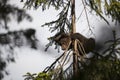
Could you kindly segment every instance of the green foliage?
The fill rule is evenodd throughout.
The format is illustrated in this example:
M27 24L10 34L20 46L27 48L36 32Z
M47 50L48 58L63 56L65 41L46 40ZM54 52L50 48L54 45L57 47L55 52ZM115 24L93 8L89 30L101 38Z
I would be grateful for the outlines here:
M27 73L25 76L24 74L25 80L66 80L66 77L68 77L63 74L67 73L63 71L63 65L65 63L66 57L64 61L64 59L65 55L63 53L60 57L55 60L55 62L54 62L49 66L47 67L41 72L36 75L36 74ZM63 64L62 63L61 61L60 63L61 57L63 60Z
M41 26L47 26L51 28L49 29L52 32L56 31L56 30L60 32L60 31L66 31L66 29L70 30L71 25L70 24L69 20L68 19L67 16L68 16L68 10L69 10L70 2L67 3L66 5L63 9L59 14L58 16L60 17L56 20L48 23L45 23L44 25ZM54 25L54 27L50 27L51 26ZM67 28L64 27L67 25ZM54 24L55 24L55 25Z
M89 64L83 65L83 69L80 70L80 76L81 80L89 80L87 79L92 80L119 80L120 78L119 79L120 73L120 60L116 59L117 60L109 60L106 58L96 59L98 58L93 58L91 59Z
M43 12L44 11L44 9L45 11L47 6L49 10L50 6L52 6L56 9L58 10L58 9L62 8L62 11L58 14L59 18L57 20L49 22L50 23L44 23L46 24L42 25L42 27L45 26L47 26L51 29L48 29L52 32L56 31L57 29L58 33L61 31L68 31L69 32L71 28L71 27L70 19L67 17L71 15L68 15L69 8L71 8L70 5L70 1L68 0L26 0L28 1L25 0L25 7L29 8L34 7L35 8L42 7ZM55 27L50 27L53 26Z
M108 22L105 18L104 16L103 18L103 14L104 12L106 16L110 16L112 19L112 21L115 21L120 23L120 1L118 0L87 0L86 2L88 6L90 6L91 9L95 11L97 15L98 15L102 18L108 23Z
M29 8L34 7L36 10L38 7L42 7L42 11L43 11L50 8L51 6L55 8L55 10L59 10L62 9L62 10L58 15L58 19L57 19L54 21L49 22L44 24L43 26L42 24L42 27L47 26L49 27L49 31L52 32L57 31L57 32L53 37L52 35L50 39L49 37L49 42L46 46L45 52L46 50L47 52L47 49L55 43L56 46L55 49L58 49L59 52L59 47L58 46L53 39L54 37L62 32L69 33L70 32L72 28L71 27L71 18L69 18L70 14L68 14L69 10L70 10L71 6L70 0L22 0L25 1L25 7Z
M35 80L51 80L51 75L52 74L48 73L41 72L37 74L25 73L27 74L23 76L26 77L24 80L32 80L30 79Z
M110 40L105 43L108 44L109 47L102 53L98 55L95 53L95 55L91 58L90 58L85 62L87 63L82 64L82 67L84 68L80 69L81 80L89 80L87 79L92 80L118 80L120 79L119 75L120 77L120 59L117 57L120 56L120 52L119 47L120 41L119 41L120 39L118 38L116 38L116 33L117 32L113 31L113 40Z
M105 42L106 45L107 43L109 47L103 52L104 55L108 57L110 57L114 59L116 59L119 54L120 56L120 49L119 51L120 45L119 47L120 43L120 38L116 38L116 33L117 32L113 31L113 40L109 40ZM108 53L109 53L109 54L108 55Z
M45 8L49 9L50 6L52 6L57 10L61 8L59 7L63 7L65 3L64 0L21 0L21 2L25 1L25 8L27 5L27 8L31 8L32 5L35 9L36 9L41 6L43 11L47 9Z
M40 80L41 77L41 80L44 80L42 79L46 80L50 80L51 78L50 73L46 73L42 72L41 74L40 72L36 78L36 80Z

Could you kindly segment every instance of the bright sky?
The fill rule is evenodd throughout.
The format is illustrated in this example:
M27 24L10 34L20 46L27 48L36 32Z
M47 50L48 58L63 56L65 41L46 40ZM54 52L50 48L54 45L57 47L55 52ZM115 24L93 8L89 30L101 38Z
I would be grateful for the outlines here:
M47 30L50 28L41 28L40 25L45 24L43 23L48 22L52 20L55 20L57 15L59 12L60 11L56 11L52 8L49 8L51 9L44 12L41 11L41 9L35 10L27 10L29 14L33 17L33 22L29 22L25 20L22 23L18 24L17 24L14 19L9 25L11 25L13 26L9 29L14 30L25 29L31 27L36 29L37 31L36 35L37 37L40 41L40 45L44 46L43 47L42 49L36 50L25 47L23 47L19 49L17 48L15 49L17 53L16 56L16 63L12 63L8 65L7 69L10 73L11 74L3 79L6 80L21 80L25 79L22 77L25 73L29 72L34 73L42 71L45 67L50 65L60 54L61 53L57 53L57 51L53 49L55 48L51 48L46 52L44 52L43 49L45 48L45 44L49 41L47 41L48 36L53 35ZM83 34L88 37L90 37L88 29L88 25L86 21L86 16L85 18L84 12L83 14L77 22L76 24L77 28L77 32L79 32ZM89 15L89 13L88 12L89 19L90 17L90 23L92 24L93 28L95 25L104 22L94 17L93 19L93 15ZM82 5L80 0L76 0L76 16L79 16L81 12L83 9ZM23 6L23 4L19 2L21 0L11 0L11 3L15 5L20 7L21 9ZM96 29L93 29L93 30L94 31ZM96 23L94 22L95 20L96 22Z

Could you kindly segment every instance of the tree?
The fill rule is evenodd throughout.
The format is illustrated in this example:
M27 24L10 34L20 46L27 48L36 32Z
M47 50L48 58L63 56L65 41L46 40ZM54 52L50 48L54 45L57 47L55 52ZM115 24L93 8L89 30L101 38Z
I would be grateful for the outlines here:
M109 17L110 16L112 20L112 21L116 21L116 22L120 23L120 1L118 0L86 0L86 4L89 6L90 6L91 9L95 11L97 15L98 15L102 18L109 24L108 22L103 15L103 14Z
M12 15L15 18L18 23L22 21L23 19L27 19L28 21L32 21L32 17L27 13L26 12L26 11L15 6L10 4L9 1L10 0L0 0L0 31L4 30L2 29L6 30L6 33L2 33L1 31L0 36L0 80L4 77L4 74L7 74L8 76L9 72L7 71L6 70L6 66L11 62L15 62L14 49L15 47L19 47L22 46L23 38L20 37L25 37L25 39L27 39L30 43L30 44L34 46L30 46L35 48L35 42L36 40L31 39L31 36L34 36L35 32L31 34L30 30L29 29L27 30L14 31L10 31L9 28L12 26L8 26L8 23L10 23L12 19ZM6 51L4 52L3 50L5 49ZM32 30L34 31L33 28Z
M110 70L113 66L108 67L108 66L105 65L105 63L108 63L108 65L112 64L112 65L114 64L114 60L120 62L117 57L113 57L116 53L119 53L119 48L117 48L115 47L119 45L119 37L118 39L114 37L116 36L115 31L113 31L114 40L110 40L112 43L106 51L102 54L97 52L93 52L93 57L88 59L85 59L85 61L80 61L79 58L81 59L83 57L76 56L78 55L79 54L75 53L77 48L75 45L77 45L76 41L71 43L74 43L74 47L73 51L73 62L66 70L62 70L64 69L63 66L66 61L67 56L68 56L70 52L69 50L67 54L66 50L52 65L47 68L41 73L36 76L29 73L26 75L24 76L27 76L26 79L31 79L35 80L44 79L49 79L51 78L55 80L73 79L76 80L79 78L84 80L84 79L88 80L89 77L90 80L96 80L111 79L108 77L111 77L113 79L120 79L118 78L119 72L117 73L116 72L117 69L113 70L110 71ZM57 49L57 44L54 40L54 39L56 36L57 35L63 33L61 32L73 34L76 30L75 21L75 0L28 0L26 1L25 2L25 6L28 8L34 7L36 10L38 7L42 7L43 12L48 6L48 9L52 6L57 10L62 8L62 10L59 14L59 18L57 20L47 23L46 23L42 26L46 26L50 27L51 32L56 31L58 32L53 36L49 38L50 42L50 43L46 45L46 49L47 51L48 47L55 43ZM120 19L119 21L120 16L120 12L119 8L120 4L119 0L103 0L105 1L99 0L81 0L85 11L88 23L89 28L90 27L86 8L88 6L93 10L95 11L97 15L98 15L105 21L106 21L108 25L109 23L104 16L104 14L111 17L114 22L114 20L119 23L120 23ZM99 75L97 72L93 71L91 75L88 76L88 78L85 75L86 74L91 73L91 70L85 71L85 69L89 69L93 68L96 67L99 69L101 69L97 71L104 70L103 67L104 67L108 69L108 71L106 71L105 75L101 75L102 72L101 71ZM114 72L116 73L114 74L118 74L115 78L113 78L112 73L113 72ZM66 59L62 62L59 62L59 61L61 58ZM68 70L70 71L71 69L71 65L73 65L72 67L72 71L67 73L67 69ZM56 67L55 65L58 61L59 64L61 64ZM69 16L69 10L71 10L71 14ZM119 67L119 65L115 65L114 67L118 67ZM107 53L109 53L109 55L103 55ZM93 75L96 75L95 79L94 77L93 79ZM84 76L78 76L79 74ZM71 16L71 18L67 17L70 16ZM110 74L109 75L109 70L110 72ZM76 55L74 55L74 54L78 54ZM96 63L95 64L95 65L92 64ZM20 0L23 1L25 0ZM103 9L105 10L102 10ZM111 59L112 58L112 61ZM66 75L67 74L67 77ZM73 77L70 77L71 76Z

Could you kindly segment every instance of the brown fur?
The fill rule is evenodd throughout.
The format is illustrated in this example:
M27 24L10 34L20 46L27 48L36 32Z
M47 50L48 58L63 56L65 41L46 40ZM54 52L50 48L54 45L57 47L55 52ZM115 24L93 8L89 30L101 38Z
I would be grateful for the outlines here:
M55 40L60 46L61 46L62 50L66 50L68 46L70 41L73 41L77 39L81 42L83 47L84 47L85 52L88 53L94 50L95 46L95 40L93 38L89 38L89 39L85 37L79 33L75 33L70 35L63 33L62 34L58 36ZM73 44L71 44L69 48L69 49L73 49ZM80 54L80 49L79 52Z

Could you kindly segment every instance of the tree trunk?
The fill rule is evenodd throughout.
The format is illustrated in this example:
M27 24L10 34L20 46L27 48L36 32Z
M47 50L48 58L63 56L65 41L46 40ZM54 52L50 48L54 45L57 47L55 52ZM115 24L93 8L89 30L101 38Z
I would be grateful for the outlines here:
M74 45L73 54L73 76L74 80L77 80L78 76L78 59L76 53L77 55L76 51L77 49L77 45L76 41L73 41ZM72 7L71 11L72 21L72 29L71 34L76 33L76 29L75 16L75 0L71 0Z
M76 29L75 16L75 0L71 0L72 7L71 11L72 21L72 32L71 30L72 34L75 33L76 33Z

